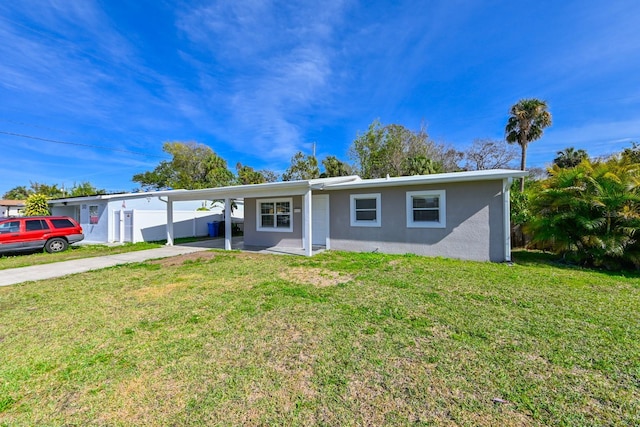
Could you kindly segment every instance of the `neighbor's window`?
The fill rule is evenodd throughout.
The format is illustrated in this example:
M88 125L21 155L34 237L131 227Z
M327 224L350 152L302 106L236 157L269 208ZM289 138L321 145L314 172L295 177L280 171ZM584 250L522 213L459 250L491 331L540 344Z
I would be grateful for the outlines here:
M380 193L374 193L372 194L354 194L350 196L350 220L351 226L376 227L381 227L381 197Z
M98 206L96 205L90 205L89 208L89 223L92 224L98 224L99 220L98 211Z
M436 191L415 191L406 193L407 213L407 228L443 228L446 226L445 195L445 190L440 190Z
M293 231L292 198L281 198L279 199L261 199L257 200L257 231L270 231L289 232Z

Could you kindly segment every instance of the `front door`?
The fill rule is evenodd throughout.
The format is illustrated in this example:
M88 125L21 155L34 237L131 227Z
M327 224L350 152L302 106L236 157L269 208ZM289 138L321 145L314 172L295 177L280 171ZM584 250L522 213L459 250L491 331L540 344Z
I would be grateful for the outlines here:
M327 246L328 250L329 226L329 195L312 195L312 244L314 245Z

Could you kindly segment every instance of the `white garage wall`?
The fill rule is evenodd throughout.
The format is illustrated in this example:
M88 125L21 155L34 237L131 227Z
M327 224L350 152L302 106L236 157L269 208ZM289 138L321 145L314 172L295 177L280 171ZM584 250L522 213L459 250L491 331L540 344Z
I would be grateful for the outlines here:
M166 231L166 211L134 210L133 211L133 242L165 240L167 236ZM222 214L213 214L209 211L174 211L173 215L174 219L174 238L204 236L208 236L208 229L207 222L222 221Z

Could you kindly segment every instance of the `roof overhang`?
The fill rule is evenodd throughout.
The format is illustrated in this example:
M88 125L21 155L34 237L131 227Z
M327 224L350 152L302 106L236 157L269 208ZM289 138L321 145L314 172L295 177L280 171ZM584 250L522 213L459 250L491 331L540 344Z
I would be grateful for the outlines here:
M357 181L340 183L325 186L324 190L340 190L349 189L372 188L388 187L414 185L426 185L465 182L471 182L497 180L512 179L527 176L529 172L525 171L502 169L496 169L494 170L470 171L424 175L396 177L391 177L376 179L369 179Z
M348 182L353 182L361 180L358 176L347 176L345 177L322 178L309 180L287 181L258 184L253 184L204 189L188 190L176 190L177 192L167 195L172 201L201 200L211 200L229 198L279 197L280 196L303 195L310 189L322 189L330 185Z
M3 199L1 200L0 201L0 206L9 207L24 207L25 205L25 201L21 200L15 200Z
M310 190L334 190L384 187L414 185L421 185L508 179L527 176L528 172L516 170L498 169L494 170L472 171L425 175L381 178L377 179L362 179L356 175L342 177L322 178L309 180L287 181L190 190L181 189L131 193L100 195L49 200L49 204L56 205L75 204L102 201L134 199L144 197L164 197L172 201L215 200L228 198L237 199L263 197L273 197L302 195Z

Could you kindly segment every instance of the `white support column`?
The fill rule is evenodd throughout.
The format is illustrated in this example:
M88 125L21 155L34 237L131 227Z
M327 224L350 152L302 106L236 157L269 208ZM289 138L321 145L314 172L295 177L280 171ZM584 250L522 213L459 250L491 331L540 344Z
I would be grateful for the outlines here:
M174 235L173 212L173 200L168 197L167 204L167 223L166 227L167 231L167 241L166 246L173 246L174 240Z
M232 200L229 198L225 198L225 228L224 232L225 238L225 250L231 250L232 248L231 244L232 236L232 227L231 206Z
M503 220L504 224L504 246L505 262L511 262L511 235L510 212L510 189L512 180L508 178L503 180L503 211L504 216Z
M303 245L305 252L305 256L312 256L312 192L309 188L303 197Z
M120 209L119 214L119 225L118 223L119 231L119 243L124 243L125 225L125 213L124 209Z

